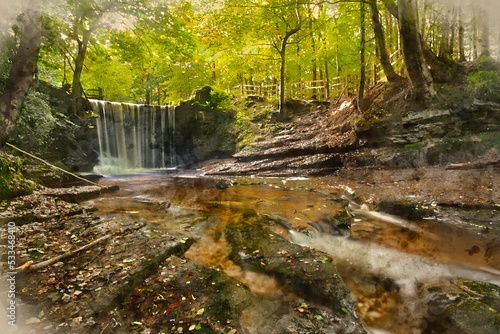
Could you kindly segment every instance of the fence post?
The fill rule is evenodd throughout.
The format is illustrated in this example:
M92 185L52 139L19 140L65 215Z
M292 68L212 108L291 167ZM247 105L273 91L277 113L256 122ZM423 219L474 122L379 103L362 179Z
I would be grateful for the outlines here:
M346 96L349 96L349 78L347 74L346 79Z
M373 66L373 86L377 85L378 80L377 75L377 66L375 63Z
M262 82L259 83L258 94L260 96L262 96Z
M240 95L243 96L243 83L240 83Z

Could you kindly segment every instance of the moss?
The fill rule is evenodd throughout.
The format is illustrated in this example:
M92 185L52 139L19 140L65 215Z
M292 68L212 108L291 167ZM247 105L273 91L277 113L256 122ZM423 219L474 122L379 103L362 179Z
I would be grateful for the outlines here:
M448 307L445 311L447 321L451 328L447 333L472 333L476 334L487 333L497 333L500 331L500 327L496 322L498 315L496 311L480 301L472 300L466 300Z
M221 270L215 270L211 269L207 274L204 281L210 284L204 287L205 291L211 290L216 292L211 298L206 310L207 316L216 321L225 324L229 321L233 323L237 323L239 318L238 314L251 303L251 293L246 286L242 285L235 279L228 276Z
M26 180L21 172L21 170L23 163L21 159L16 157L11 156L4 153L0 153L0 200L9 199L18 196L29 194L35 190L36 186L33 182Z
M462 284L470 290L471 290L483 296L483 297L479 300L495 310L500 311L500 287L493 284L483 282L475 281L464 281Z

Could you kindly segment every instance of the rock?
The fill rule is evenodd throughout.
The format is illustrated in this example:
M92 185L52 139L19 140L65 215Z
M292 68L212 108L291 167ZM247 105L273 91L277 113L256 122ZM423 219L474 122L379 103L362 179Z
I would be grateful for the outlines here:
M475 281L459 281L454 283L438 283L431 286L425 287L430 294L428 305L428 325L424 333L435 334L492 334L500 332L500 287L493 284Z
M408 200L404 200L400 199L396 200L383 199L376 204L377 210L409 219L414 219L427 217L435 215L435 211L432 208L430 204L417 202Z
M444 329L445 331L440 333L467 334L485 334L490 333L492 334L500 332L500 323L498 323L497 318L500 319L500 317L497 311L478 301L472 300L467 300L451 306L445 310L446 317L445 315Z
M254 218L247 222L234 222L228 225L225 229L226 240L233 246L230 258L241 265L245 269L264 273L276 278L287 290L292 291L308 302L327 307L333 316L338 317L339 321L333 324L332 332L339 333L366 333L360 321L349 291L345 286L334 265L331 258L325 254L311 249L298 246L265 229L262 225L262 221Z

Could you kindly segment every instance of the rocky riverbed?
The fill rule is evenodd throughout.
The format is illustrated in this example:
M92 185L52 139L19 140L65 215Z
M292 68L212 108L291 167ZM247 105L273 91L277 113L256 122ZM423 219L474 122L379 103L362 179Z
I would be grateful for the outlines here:
M393 333L404 331L442 333L477 333L478 323L463 322L463 316L479 321L486 334L497 330L497 286L475 280L468 274L412 283L419 304L400 309L396 305L406 302L401 283L386 272L371 273L352 259L351 264L320 245L301 246L292 238L295 231L308 238L317 232L334 238L329 243L346 239L388 246L408 256L422 255L445 262L446 253L456 260L490 269L478 272L484 281L495 281L500 261L498 201L498 167L489 165L482 168L426 168L409 170L379 171L344 169L334 176L313 178L205 177L198 174L143 176L105 180L105 184L117 184L122 189L108 193L92 187L38 191L31 195L2 202L1 217L3 226L12 220L16 225L16 266L21 267L16 277L17 325L20 333L179 333L198 332L213 333L344 333L361 333L381 328ZM427 228L436 224L454 227L443 234L466 240L454 246L461 248L432 253L436 245L418 243L428 239ZM368 216L375 208L404 218L424 230L383 223ZM38 269L37 265L59 256L60 260ZM8 232L2 228L2 244L7 246ZM418 307L417 316L407 316L412 306ZM366 246L370 254L379 250ZM9 270L3 261L4 274Z

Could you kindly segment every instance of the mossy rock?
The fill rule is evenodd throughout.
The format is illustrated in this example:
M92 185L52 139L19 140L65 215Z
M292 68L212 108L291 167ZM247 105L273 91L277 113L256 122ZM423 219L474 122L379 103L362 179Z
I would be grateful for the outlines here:
M464 281L462 284L469 289L483 296L480 301L499 312L500 310L500 287L496 285L488 283L476 281Z
M442 333L465 334L489 334L500 333L500 325L498 322L498 313L493 309L487 305L479 301L473 300L466 300L456 304L449 306L445 311L446 330Z
M3 200L25 195L30 194L38 187L34 182L26 179L21 172L21 170L23 163L21 159L2 152L0 152L0 200Z
M384 212L396 215L402 217L410 219L416 219L426 217L434 214L434 211L426 203L416 202L404 200L382 200L377 203L377 209Z

